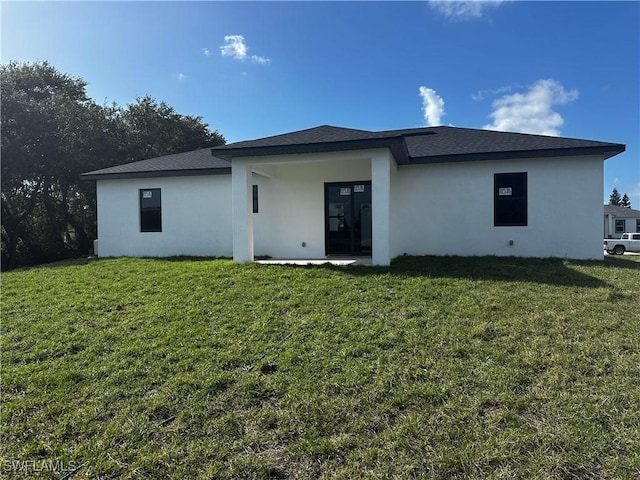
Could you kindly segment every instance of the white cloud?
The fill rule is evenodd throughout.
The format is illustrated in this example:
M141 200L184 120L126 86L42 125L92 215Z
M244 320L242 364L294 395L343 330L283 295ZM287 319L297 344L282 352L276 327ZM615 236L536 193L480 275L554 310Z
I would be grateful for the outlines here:
M483 127L484 129L556 136L560 134L559 128L565 123L561 115L553 110L553 106L566 104L578 98L578 90L567 91L560 83L552 79L541 79L534 83L526 93L516 93L504 96L496 100L492 104L494 110L490 115L494 122Z
M224 37L225 45L220 47L220 51L222 56L230 56L236 59L240 60L244 60L247 55L247 48L244 37L241 35L228 35Z
M460 20L477 19L483 16L487 9L498 7L504 0L478 0L474 1L446 0L430 0L429 5L440 13L449 18L455 20Z
M265 65L271 61L269 58L262 56L254 55L248 56L248 49L243 35L228 35L224 37L225 44L219 48L222 56L228 56L240 61L244 61L248 59L253 63Z
M202 48L202 52L205 56L209 56L211 55L211 51L208 48L204 47L206 48Z
M269 58L261 56L252 55L250 58L253 63L261 64L265 64L270 62L271 61Z
M437 126L441 125L441 117L445 115L444 104L444 100L439 96L437 94L435 90L420 85L419 90L419 94L423 102L423 112L426 125L431 126Z
M474 101L479 101L483 100L488 97L491 97L513 91L515 87L507 85L508 86L503 86L496 89L484 89L470 95Z
M614 185L618 185L620 184L620 180L617 176L616 178L614 178L613 183Z
M187 79L188 77L188 76L182 73L179 73L177 76L177 77L179 81L183 81Z

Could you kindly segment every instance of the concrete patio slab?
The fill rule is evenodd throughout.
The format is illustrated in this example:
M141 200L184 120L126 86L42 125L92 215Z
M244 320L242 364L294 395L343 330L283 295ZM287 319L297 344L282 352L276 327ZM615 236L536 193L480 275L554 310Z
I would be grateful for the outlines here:
M254 262L257 263L267 265L298 265L302 266L313 265L319 265L328 264L340 266L357 265L372 265L372 261L371 257L357 257L353 258L336 258L314 259L279 259L257 260Z

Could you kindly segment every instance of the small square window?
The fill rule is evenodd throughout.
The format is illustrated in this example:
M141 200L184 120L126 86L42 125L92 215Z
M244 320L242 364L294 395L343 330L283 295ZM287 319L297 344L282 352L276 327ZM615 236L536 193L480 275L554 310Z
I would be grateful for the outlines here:
M527 172L520 173L503 173L494 175L494 226L527 226L528 222L527 197Z
M162 232L161 200L161 189L140 189L140 232Z

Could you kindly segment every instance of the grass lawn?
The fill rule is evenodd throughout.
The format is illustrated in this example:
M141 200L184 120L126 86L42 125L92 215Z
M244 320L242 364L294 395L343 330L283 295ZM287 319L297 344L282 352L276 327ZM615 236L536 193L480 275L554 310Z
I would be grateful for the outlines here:
M640 478L640 255L595 262L502 258L401 257L390 268L237 265L228 260L152 259L115 259L72 261L2 273L2 350L1 475L5 478L105 479L180 478L265 478L620 479Z

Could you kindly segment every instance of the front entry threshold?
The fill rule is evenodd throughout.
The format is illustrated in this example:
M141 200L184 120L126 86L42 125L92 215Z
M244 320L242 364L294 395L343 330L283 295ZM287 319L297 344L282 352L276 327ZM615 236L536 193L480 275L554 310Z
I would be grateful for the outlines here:
M297 265L301 266L314 265L320 265L329 264L338 266L342 266L365 265L370 266L372 265L372 261L371 257L343 257L337 258L316 259L278 259L256 260L255 263L266 265Z

